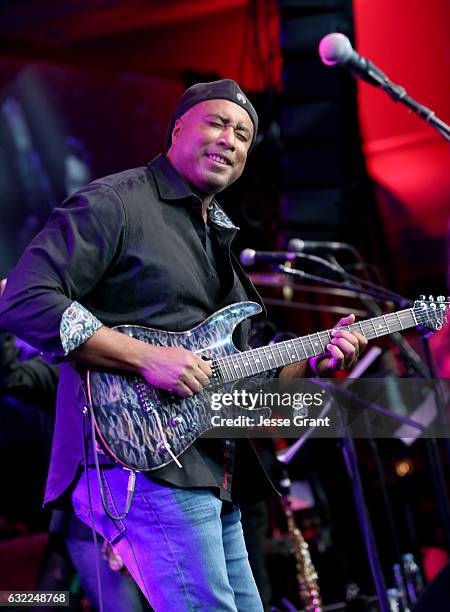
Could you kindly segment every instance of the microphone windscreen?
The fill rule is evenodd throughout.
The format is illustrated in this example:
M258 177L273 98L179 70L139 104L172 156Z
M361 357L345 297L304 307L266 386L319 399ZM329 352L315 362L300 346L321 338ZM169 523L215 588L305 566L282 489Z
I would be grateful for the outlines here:
M305 243L302 239L298 238L294 238L290 240L289 239L288 246L289 251L298 252L299 252L303 251L305 247Z
M255 257L256 253L254 249L247 248L242 251L240 255L240 261L242 265L247 266L252 266L255 262Z
M344 34L338 33L332 33L325 36L321 41L319 45L319 54L323 63L327 65L333 65L345 63L350 59L353 49L349 39Z

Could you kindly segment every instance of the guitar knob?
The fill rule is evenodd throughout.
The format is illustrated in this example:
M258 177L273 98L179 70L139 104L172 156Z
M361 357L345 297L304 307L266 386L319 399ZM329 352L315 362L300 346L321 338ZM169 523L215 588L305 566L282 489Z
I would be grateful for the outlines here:
M169 421L169 425L172 427L176 427L182 423L182 421L181 417L177 416L176 417L172 417Z
M168 452L168 451L164 443L160 443L158 446L158 452L162 454L164 454Z

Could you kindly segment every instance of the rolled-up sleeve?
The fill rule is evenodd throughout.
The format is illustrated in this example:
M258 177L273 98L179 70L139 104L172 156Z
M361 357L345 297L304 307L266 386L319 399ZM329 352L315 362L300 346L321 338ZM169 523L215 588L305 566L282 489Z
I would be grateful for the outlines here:
M65 356L80 346L96 332L103 325L96 317L80 304L75 301L63 313L60 326L60 336Z
M102 323L82 307L83 297L94 289L115 259L119 257L126 239L126 216L122 200L113 188L102 183L94 183L76 194L54 209L43 229L28 246L16 266L9 274L5 291L0 301L0 329L5 330L21 338L44 353L52 360L61 359L88 338L100 327Z

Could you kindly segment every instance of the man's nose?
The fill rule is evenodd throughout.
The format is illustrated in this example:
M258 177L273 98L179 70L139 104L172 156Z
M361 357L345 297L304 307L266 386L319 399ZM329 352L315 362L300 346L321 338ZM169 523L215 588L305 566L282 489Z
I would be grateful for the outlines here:
M230 149L235 149L235 134L233 126L228 126L223 128L218 139L218 143Z

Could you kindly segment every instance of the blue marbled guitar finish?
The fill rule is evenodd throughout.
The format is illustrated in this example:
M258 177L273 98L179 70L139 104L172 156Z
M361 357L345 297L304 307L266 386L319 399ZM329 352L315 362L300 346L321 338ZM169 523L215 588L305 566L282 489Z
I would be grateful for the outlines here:
M150 344L168 347L182 347L212 360L212 375L210 384L199 394L186 398L153 387L140 377L117 372L88 371L86 378L89 403L93 410L96 429L105 448L116 461L130 468L141 471L151 471L175 461L179 465L178 457L199 437L211 427L211 393L223 390L223 384L241 379L324 353L332 338L329 330L242 352L238 351L232 341L233 330L243 320L262 311L261 307L253 302L243 302L226 306L195 327L185 332L169 332L138 326L125 325L117 326L115 330ZM342 328L361 333L369 340L421 324L433 328L440 328L449 303L445 298L438 298L437 302L421 299L411 308L351 324ZM248 409L238 406L222 406L220 416L225 418L248 415Z
M89 371L87 376L88 396L94 411L96 428L102 442L114 459L125 466L142 471L154 470L168 464L181 454L203 433L211 428L211 417L210 396L219 383L230 377L221 376L219 367L213 365L212 385L192 397L186 398L153 387L140 377L114 372ZM197 326L185 332L168 332L145 327L126 325L114 327L115 330L151 344L167 347L182 347L208 358L224 357L238 352L232 341L233 330L243 320L262 311L258 303L244 302L231 305L217 312ZM222 409L220 415L227 418L249 413L245 409L234 406ZM233 380L244 377L241 367ZM224 371L230 372L226 366Z

